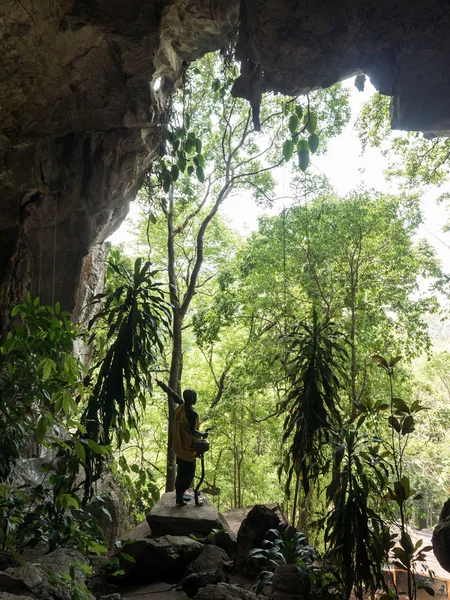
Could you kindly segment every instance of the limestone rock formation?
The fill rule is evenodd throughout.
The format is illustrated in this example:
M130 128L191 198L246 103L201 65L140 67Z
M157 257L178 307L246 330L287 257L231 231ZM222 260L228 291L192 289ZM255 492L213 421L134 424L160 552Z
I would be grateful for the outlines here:
M196 507L193 500L183 507L176 506L174 492L169 492L162 495L161 499L155 504L147 517L147 521L152 533L153 538L168 534L175 535L187 535L194 534L197 536L207 536L215 529L219 530L224 529L229 530L228 525L223 517L207 499L205 499L203 506Z
M2 75L0 83L0 324L4 334L10 308L29 290L47 304L59 300L63 308L80 318L103 275L97 261L104 252L103 242L122 220L158 150L172 90L179 84L188 63L208 51L219 49L239 30L238 56L242 62L242 74L235 90L256 105L263 89L295 94L326 86L363 70L381 92L392 96L392 121L395 128L414 129L443 134L450 131L449 14L447 3L440 0L296 0L149 0L131 3L124 0L61 0L57 2L2 0L0 7L0 67Z
M272 581L272 592L269 600L305 600L309 595L311 585L309 577L305 571L295 564L280 564L275 570Z
M87 564L88 560L76 550L63 548L58 549L40 558L34 562L26 562L21 566L10 570L9 574L13 576L17 581L21 581L24 588L29 589L29 596L48 597L53 597L62 600L71 600L72 596L71 591L64 580L58 578L58 574L63 573L69 575L72 564L75 570L75 575L76 581L80 584L85 585L86 581L86 574L80 567L81 564ZM88 597L93 600L94 597L88 593Z
M126 573L120 578L128 580L148 582L155 581L173 581L180 578L190 563L199 555L203 548L202 544L188 537L167 535L156 539L143 539L132 541L125 546L125 552L133 558L135 562L131 562L120 556L120 566Z
M256 600L257 596L252 592L236 586L224 583L220 583L216 585L209 585L199 590L196 596L196 600Z
M186 576L182 581L180 585L181 589L186 592L189 597L194 597L200 588L213 584L223 582L227 583L229 579L223 566L224 562L228 561L228 556L225 551L213 545L207 544L203 548L200 554L188 567Z
M132 4L123 0L87 2L83 0L62 0L56 3L34 0L24 3L6 0L0 6L2 33L0 40L0 228L0 320L5 328L10 307L29 290L47 304L59 300L63 308L79 314L87 295L80 289L90 275L92 264L92 248L106 239L127 213L129 200L134 198L144 174L160 145L161 130L172 90L178 83L186 61L191 61L209 50L220 49L237 23L238 1L219 0L149 0ZM152 84L157 78L161 83L158 92Z
M266 539L267 530L279 528L280 520L276 514L264 505L256 505L248 514L240 526L237 537L236 569L258 572L260 570L255 561L247 561L247 557L250 550L254 548L261 547L262 542Z
M435 556L439 563L445 570L450 572L450 499L448 499L443 506L440 516L439 522L434 530L432 538L433 551Z

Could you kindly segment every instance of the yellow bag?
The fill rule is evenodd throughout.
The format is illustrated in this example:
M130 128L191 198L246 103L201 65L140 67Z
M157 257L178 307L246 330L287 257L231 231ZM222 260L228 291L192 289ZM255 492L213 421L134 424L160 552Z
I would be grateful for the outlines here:
M192 443L195 438L191 433L184 405L179 405L175 411L175 419L172 434L172 448L177 456L182 460L190 462L196 460L197 454L192 447ZM198 430L200 426L200 420L197 415L196 429Z

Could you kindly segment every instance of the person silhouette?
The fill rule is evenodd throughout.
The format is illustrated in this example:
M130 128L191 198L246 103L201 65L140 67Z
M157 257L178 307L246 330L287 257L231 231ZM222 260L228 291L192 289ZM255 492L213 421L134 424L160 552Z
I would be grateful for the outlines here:
M161 381L156 380L158 384L178 406L175 411L175 419L172 431L172 447L176 455L177 471L175 484L176 502L177 506L185 506L187 502L184 498L185 491L191 487L195 476L197 454L192 445L195 438L201 438L205 439L209 436L207 431L203 432L199 432L200 422L198 414L194 409L197 399L197 395L195 391L189 388L184 390L182 398L173 390Z

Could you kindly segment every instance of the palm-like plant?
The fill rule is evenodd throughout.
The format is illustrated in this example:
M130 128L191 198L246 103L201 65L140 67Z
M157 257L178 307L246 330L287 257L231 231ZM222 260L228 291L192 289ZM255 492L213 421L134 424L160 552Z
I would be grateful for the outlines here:
M320 462L320 445L324 437L328 438L329 429L340 424L339 392L342 382L345 378L345 365L348 359L347 340L336 324L328 318L320 319L314 307L311 321L298 324L285 337L288 345L287 360L289 387L286 398L279 405L279 412L285 414L283 444L290 444L285 453L284 467L288 475L286 489L288 493L293 473L300 477L305 494L309 491L310 480L318 475Z
M384 489L389 475L389 470L381 455L381 440L358 430L365 417L361 417L356 429L347 425L333 435L334 452L332 462L333 478L326 490L326 496L330 506L328 514L317 523L321 526L325 526L325 542L328 548L326 558L335 565L337 575L342 584L345 598L349 598L353 589L359 599L363 597L363 588L372 592L384 587L383 566L387 562L389 549L393 544L393 538L388 526L376 511L376 505L374 499L380 496L380 491Z
M135 262L133 272L122 265L110 263L110 267L115 273L116 288L95 297L103 302L102 308L89 323L90 330L95 324L96 330L90 340L96 336L102 340L102 356L90 370L90 378L95 384L82 418L86 438L101 445L110 445L114 435L119 446L130 438L130 430L138 425L138 408L146 406L146 395L152 388L152 373L158 369L159 359L164 349L164 338L170 329L171 312L161 284L155 281L158 271L151 270L151 263L138 258ZM87 475L84 501L88 499L92 478L92 454L89 450L86 454ZM96 452L101 463L101 453Z

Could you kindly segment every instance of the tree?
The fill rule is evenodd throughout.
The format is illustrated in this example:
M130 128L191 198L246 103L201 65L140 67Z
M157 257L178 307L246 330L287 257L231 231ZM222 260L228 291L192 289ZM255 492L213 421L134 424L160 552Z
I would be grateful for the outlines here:
M360 138L364 148L368 146L382 148L384 153L389 159L388 176L398 177L411 187L421 184L432 185L440 185L447 181L450 173L450 137L431 137L420 132L411 132L399 135L392 132L390 124L390 98L376 92L364 106L357 127Z
M230 95L231 87L237 73L235 68L221 70L218 58L210 54L197 64L188 75L187 83L176 100L173 114L164 132L165 155L149 174L140 198L146 197L149 229L152 223L162 219L166 225L167 260L166 264L172 313L172 343L168 385L179 392L182 373L183 330L194 297L214 274L204 272L205 245L206 237L221 206L231 194L238 192L252 196L258 201L270 202L275 185L271 171L292 157L295 150L301 170L307 169L310 153L318 149L319 139L318 130L324 141L346 121L345 110L334 119L330 116L322 122L318 118L324 106L323 98L317 95L317 111L312 97L300 100L269 96L262 104L260 117L265 136L258 136L252 123L251 109L247 103ZM166 490L173 489L175 477L175 460L170 440L175 408L172 400L168 398L169 438L168 442ZM344 104L345 98L336 88L329 94L333 105ZM150 232L148 238L152 247Z
M341 323L351 342L348 392L350 413L356 416L359 405L370 392L367 359L373 353L400 346L411 358L430 345L425 315L437 309L437 302L433 294L418 296L419 278L428 278L434 286L441 276L439 264L431 248L424 242L414 243L412 239L419 225L421 217L417 198L397 198L366 192L353 194L346 198L320 197L305 205L295 206L278 217L261 219L259 233L253 237L244 260L248 270L248 283L259 302L257 310L261 318L279 322L295 323L302 319L312 305L320 306L326 316Z

